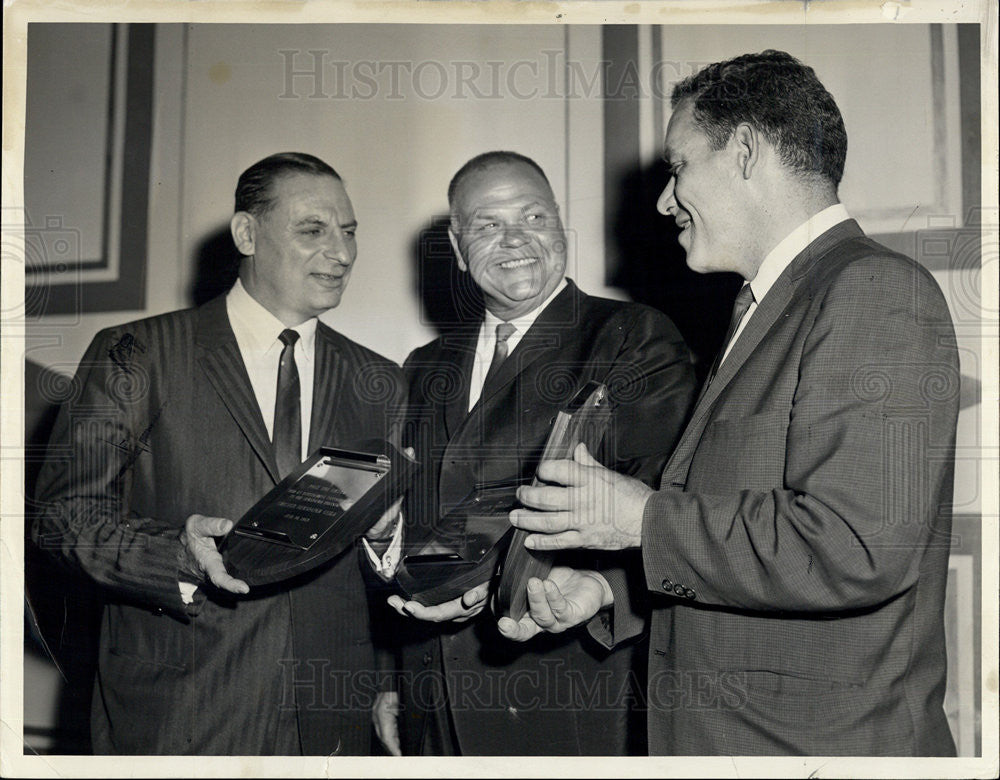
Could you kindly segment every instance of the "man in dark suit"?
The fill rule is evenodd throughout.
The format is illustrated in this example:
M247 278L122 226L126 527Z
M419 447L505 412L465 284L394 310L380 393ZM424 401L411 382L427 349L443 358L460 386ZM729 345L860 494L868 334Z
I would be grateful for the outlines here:
M197 308L145 319L99 332L83 358L74 382L77 391L60 412L39 484L40 515L32 532L37 544L87 573L106 590L99 667L91 715L95 753L196 754L369 754L369 706L344 696L348 676L375 674L359 558L352 547L324 568L280 586L252 590L226 573L215 543L239 517L316 447L390 435L396 405L406 394L397 366L320 323L316 316L339 304L357 254L353 208L338 174L325 162L306 154L286 153L265 158L241 174L231 232L242 257L238 281L229 293ZM394 521L389 512L369 533L379 547Z
M737 270L747 281L734 309L730 336L656 490L597 465L586 452L542 467L541 476L565 486L521 489L522 502L543 511L515 510L513 524L539 532L525 542L536 549L641 547L645 591L652 605L649 672L650 750L664 754L953 755L955 750L942 707L946 671L943 621L959 374L952 325L942 293L924 268L866 238L836 198L846 153L846 134L838 108L813 71L785 53L768 51L712 65L676 86L664 150L673 174L657 205L681 227L680 241L695 271ZM558 583L533 583L531 616L518 625L504 620L503 633L522 640L539 630L557 631L591 617L601 606L613 608L610 630L591 619L592 634L611 645L639 628L624 581L610 573L598 587L561 588Z
M511 152L490 152L472 159L455 176L450 185L451 239L459 265L483 292L485 318L414 351L403 365L410 383L407 434L425 468L426 502L421 509L409 509L404 533L408 549L421 541L434 520L482 483L531 479L556 413L591 379L607 385L614 413L598 454L603 463L646 482L658 475L685 419L693 393L693 375L688 350L670 320L649 307L590 297L565 278L568 244L549 182L535 161ZM581 645L578 636L565 635L528 649L502 640L492 619L467 620L482 609L486 595L485 583L454 602L428 607L393 596L391 602L401 614L413 617L402 651L402 746L407 753L462 755L562 755L621 754L638 734L628 734L632 654L629 649L609 655ZM395 734L394 709L387 706L381 715L383 735ZM395 737L385 740L396 750Z

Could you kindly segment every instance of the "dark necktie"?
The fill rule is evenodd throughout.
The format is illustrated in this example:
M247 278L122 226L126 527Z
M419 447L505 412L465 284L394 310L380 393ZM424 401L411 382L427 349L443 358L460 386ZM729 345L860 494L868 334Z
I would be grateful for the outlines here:
M753 292L749 283L745 283L737 295L734 304L728 330L721 349L712 368L706 385L713 380L722 362L723 357L739 326L754 300Z
M511 335L516 331L516 327L508 322L501 322L496 327L496 341L494 353L492 360L483 383L483 392L495 377L508 354L508 346L507 342Z
M294 330L286 328L279 336L279 340L285 345L280 356L272 440L276 462L281 478L285 477L301 463L301 435L300 382L294 355L294 346L300 335Z

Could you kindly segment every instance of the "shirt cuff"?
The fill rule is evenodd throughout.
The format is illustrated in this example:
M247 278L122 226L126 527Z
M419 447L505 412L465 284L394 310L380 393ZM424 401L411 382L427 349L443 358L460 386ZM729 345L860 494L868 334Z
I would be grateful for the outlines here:
M381 557L377 555L367 539L362 538L362 545L366 555L375 573L382 579L387 582L394 577L401 557L403 529L402 514L400 512L393 535L386 550Z
M194 595L198 586L192 583L186 582L178 582L182 602L186 605L192 604L194 601Z

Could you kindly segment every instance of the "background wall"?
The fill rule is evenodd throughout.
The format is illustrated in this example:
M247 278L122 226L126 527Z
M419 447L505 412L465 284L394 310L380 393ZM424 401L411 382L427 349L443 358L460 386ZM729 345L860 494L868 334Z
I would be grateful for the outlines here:
M447 184L452 174L472 155L495 148L510 148L534 157L549 174L574 245L587 247L586 260L570 262L570 274L592 293L615 294L604 285L601 215L601 82L593 78L600 55L600 29L553 26L290 25L161 25L157 26L147 299L145 310L39 318L29 331L29 358L70 372L95 331L104 325L191 305L206 270L231 250L228 227L236 178L251 163L275 151L302 150L324 158L343 175L359 219L359 258L342 305L322 319L396 361L437 334L423 317L418 292L417 241L434 216L447 214ZM593 88L564 99L566 61L570 59L587 74Z
M387 25L156 25L154 33L148 225L140 308L55 314L42 310L27 320L26 430L37 444L27 450L27 478L40 457L49 416L44 404L58 399L56 375L71 374L88 342L100 327L192 305L213 291L232 254L228 226L236 177L246 166L275 151L296 150L318 154L342 173L359 219L359 258L342 305L322 319L396 361L437 334L422 296L428 273L426 237L433 221L447 212L446 191L451 174L470 156L492 148L509 148L532 156L545 168L561 205L571 244L570 274L590 293L641 300L668 311L705 364L719 344L737 283L725 276L700 277L687 271L670 222L655 215L655 199L664 183L658 150L669 111L669 84L709 61L769 46L784 48L812 63L843 107L851 141L844 200L880 238L930 266L948 295L959 330L964 394L956 504L960 514L954 586L949 595L949 628L955 666L949 709L964 753L978 751L978 512L979 384L982 346L978 340L980 257L974 224L978 175L978 29L949 26L740 28ZM26 656L25 721L33 749L81 749L87 685L70 692L32 644ZM88 173L69 162L54 180L66 191L88 193ZM49 158L29 141L26 190L37 187ZM34 122L72 121L65 105L50 100ZM37 52L45 57L72 57L72 46ZM38 204L28 217L39 225L52 215ZM80 126L78 133L99 135L103 127ZM963 67L959 41L972 51Z

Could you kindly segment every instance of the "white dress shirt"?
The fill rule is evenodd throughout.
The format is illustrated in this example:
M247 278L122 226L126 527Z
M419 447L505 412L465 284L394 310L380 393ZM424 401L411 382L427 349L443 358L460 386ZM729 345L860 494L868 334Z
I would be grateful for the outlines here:
M227 313L269 437L273 437L273 423L275 410L279 361L284 345L278 337L287 327L247 292L239 279L226 298ZM292 329L300 335L293 349L299 378L300 394L301 432L300 454L303 461L309 454L308 450L315 366L315 337L318 320L314 317Z
M278 337L287 327L247 292L239 278L226 297L227 314L269 437L273 437L273 425L276 401L278 371L283 344ZM318 320L314 317L292 329L300 335L293 348L300 387L301 436L300 455L303 461L308 455L315 368L315 342ZM376 571L383 576L387 569L393 571L402 544L401 529L402 523L397 522L393 538L388 550L380 559L364 539L364 547ZM196 586L190 583L180 582L183 603L191 603Z
M480 330L470 378L470 386L468 410L471 411L480 398L487 373L492 361L496 344L496 328L503 321L487 310ZM508 321L516 330L507 338L508 357L512 354L517 345L540 314L567 285L565 277L542 304L526 314Z
M843 204L837 203L819 212L798 226L772 249L761 264L754 279L749 282L753 295L753 301L747 311L726 348L721 364L726 358L759 305L779 277L798 254L823 233L842 222L851 218Z

